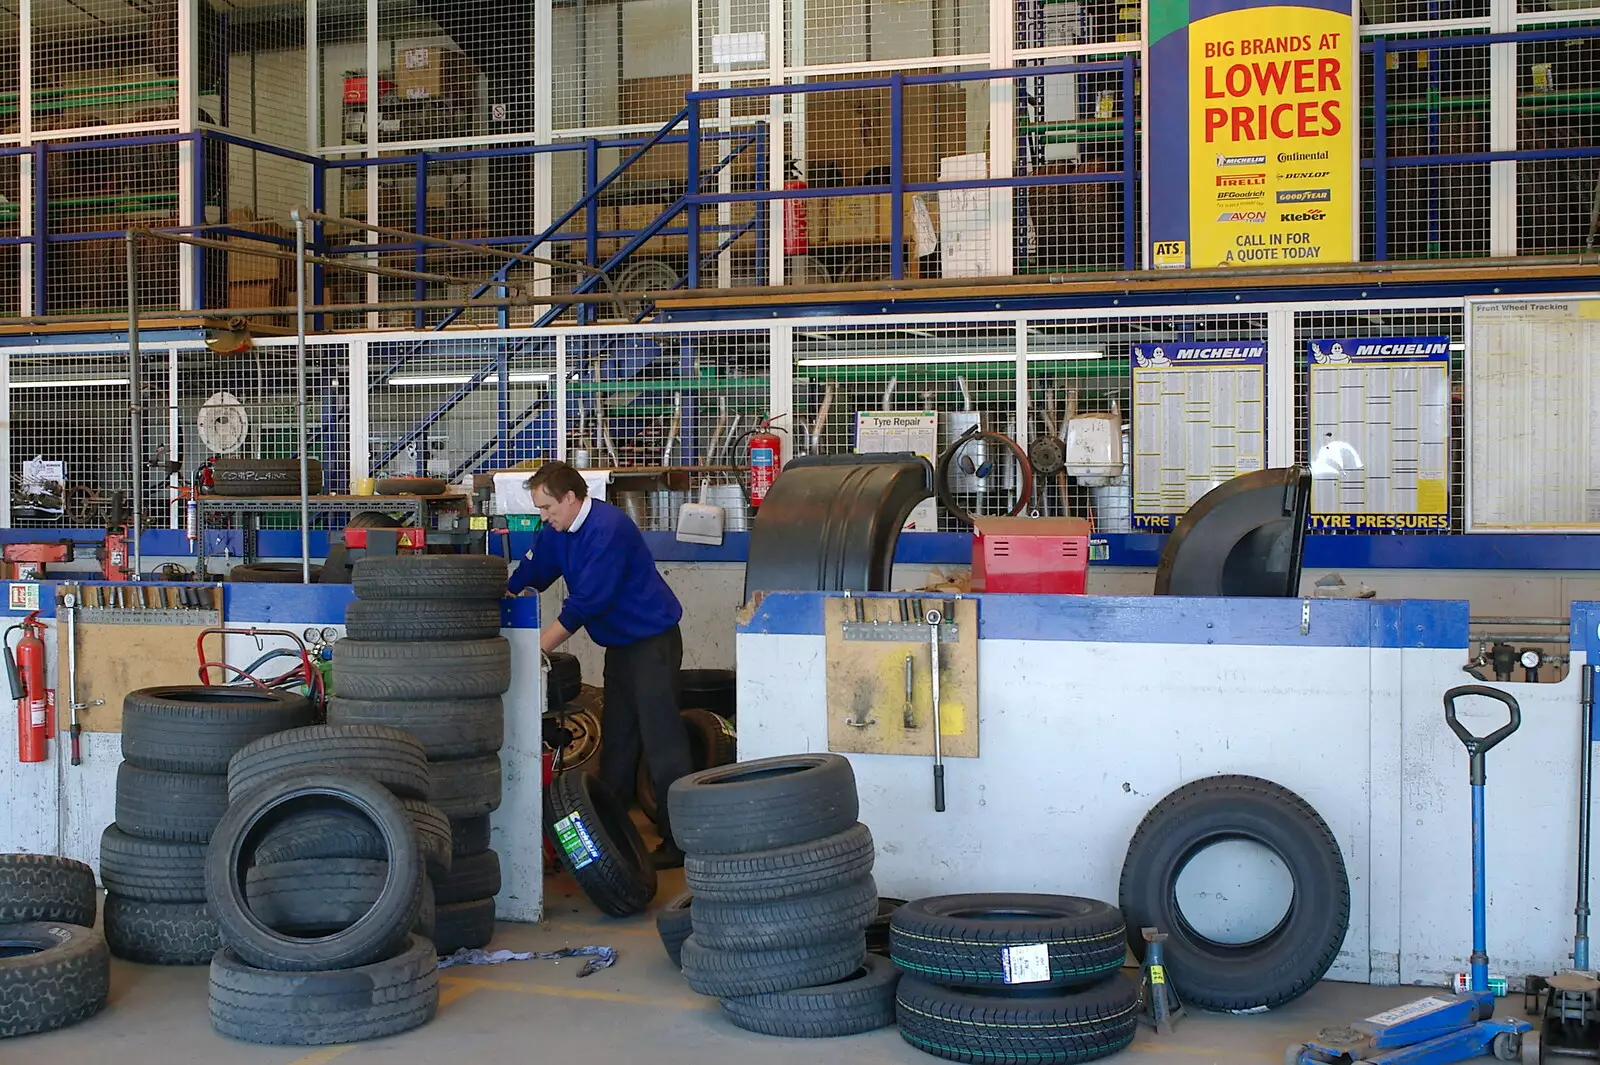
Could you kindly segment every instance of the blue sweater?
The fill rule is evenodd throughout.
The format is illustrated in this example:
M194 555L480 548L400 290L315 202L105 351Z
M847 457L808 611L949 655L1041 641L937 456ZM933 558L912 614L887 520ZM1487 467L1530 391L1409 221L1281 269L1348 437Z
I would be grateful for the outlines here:
M638 528L621 509L597 499L592 501L590 511L577 532L561 532L548 525L541 529L530 552L509 578L508 591L515 596L531 586L542 593L559 578L566 579L568 594L557 620L571 633L587 627L593 641L603 647L630 645L663 633L678 623L682 616L682 606L655 567L655 561Z

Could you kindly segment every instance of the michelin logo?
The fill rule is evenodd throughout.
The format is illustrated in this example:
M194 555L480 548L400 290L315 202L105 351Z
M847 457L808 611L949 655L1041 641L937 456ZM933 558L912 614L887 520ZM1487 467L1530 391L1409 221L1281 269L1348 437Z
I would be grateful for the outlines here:
M1280 204L1287 204L1321 202L1331 202L1331 189L1313 189L1311 190L1281 190L1276 193L1276 202Z
M1236 156L1230 156L1218 154L1215 158L1215 165L1219 167L1248 166L1260 166L1266 163L1266 155Z

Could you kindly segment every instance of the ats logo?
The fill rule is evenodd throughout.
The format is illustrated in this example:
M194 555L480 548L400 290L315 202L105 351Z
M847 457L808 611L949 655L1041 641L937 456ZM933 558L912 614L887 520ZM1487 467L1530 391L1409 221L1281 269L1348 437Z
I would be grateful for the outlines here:
M1218 223L1247 223L1260 224L1266 221L1265 211L1228 211L1222 213L1218 219Z
M1258 173L1217 175L1214 180L1217 187L1234 187L1265 186L1267 179L1265 173Z
M1320 221L1326 219L1326 212L1315 207L1301 212L1283 213L1279 215L1280 221L1291 222L1303 222Z

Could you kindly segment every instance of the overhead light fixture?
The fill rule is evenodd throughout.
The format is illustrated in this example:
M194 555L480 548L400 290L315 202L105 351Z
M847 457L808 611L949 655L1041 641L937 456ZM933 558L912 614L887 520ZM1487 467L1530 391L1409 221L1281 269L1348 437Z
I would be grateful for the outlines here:
M862 366L1001 363L1015 363L1017 355L1008 353L963 355L920 355L855 357L845 356L814 357L797 359L796 364L800 366ZM1067 350L1053 353L1031 353L1026 356L1027 362L1072 361L1102 359L1105 353L1098 350Z
M473 375L438 375L436 376L410 376L390 378L385 384L399 386L454 385L470 384L474 379ZM508 377L509 383L548 383L553 379L550 373L511 373ZM482 379L481 384L498 384L499 374L492 374Z
M66 379L35 381L12 381L9 386L13 389L24 389L70 387L92 387L97 386L106 387L127 386L132 382L125 378L104 378L94 379L87 378L83 379Z

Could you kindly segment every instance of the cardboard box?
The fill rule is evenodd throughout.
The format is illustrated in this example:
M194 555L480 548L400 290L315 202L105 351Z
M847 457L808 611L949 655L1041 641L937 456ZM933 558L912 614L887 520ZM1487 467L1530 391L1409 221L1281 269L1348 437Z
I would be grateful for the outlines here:
M890 241L892 225L892 198L887 195L856 195L826 199L825 228L815 242L821 244L881 244Z
M619 83L619 124L663 124L675 116L686 105L685 95L692 87L689 75L624 79Z
M283 296L283 287L276 278L264 280L230 281L228 288L228 306L236 308L265 308L288 305Z
M262 255L246 254L254 250L289 250L283 245L276 245L235 237L233 241L241 250L228 256L228 278L230 283L252 281L275 280L292 273L292 262ZM251 231L274 237L288 238L290 234L286 227L273 223L257 223L250 226Z
M397 49L395 75L396 91L401 98L408 100L467 100L473 93L475 72L467 59L459 52L438 47L405 47Z

